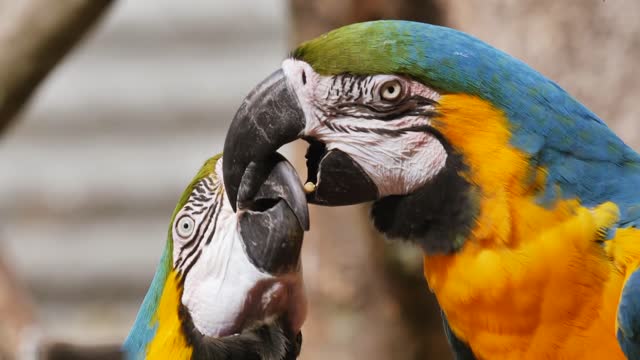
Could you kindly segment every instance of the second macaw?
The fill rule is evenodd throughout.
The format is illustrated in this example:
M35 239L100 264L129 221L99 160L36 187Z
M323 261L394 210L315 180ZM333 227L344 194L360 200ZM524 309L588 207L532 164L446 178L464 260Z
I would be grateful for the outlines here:
M284 144L301 137L310 143L307 160L310 202L325 205L342 205L374 201L371 214L376 228L387 236L416 242L424 250L424 274L442 309L446 332L457 359L640 359L640 230L640 156L622 141L597 116L553 82L520 61L471 36L452 29L407 21L379 21L345 26L301 45L282 63L282 67L253 90L240 107L228 133L225 145L224 179L229 199L236 199L242 174L251 162L259 162Z
M185 190L172 215L165 250L150 288L143 302L133 327L124 345L124 359L139 359L292 360L298 357L301 340L300 330L306 314L306 300L304 294L300 264L300 253L304 230L308 229L308 214L304 192L293 167L281 156L275 154L267 160L252 166L244 178L237 203L233 202L240 211L235 215L225 194L222 179L223 158L219 155L208 160Z

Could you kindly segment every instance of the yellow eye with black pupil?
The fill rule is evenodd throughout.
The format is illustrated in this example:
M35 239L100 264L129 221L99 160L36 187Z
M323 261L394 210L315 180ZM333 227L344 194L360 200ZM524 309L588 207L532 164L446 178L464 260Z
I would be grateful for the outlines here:
M400 96L402 92L402 86L397 80L393 80L386 83L382 85L380 92L381 98L388 101L392 101L397 100Z
M176 226L176 231L179 236L183 238L188 238L193 232L195 228L195 222L191 217L187 216L183 216L177 221Z

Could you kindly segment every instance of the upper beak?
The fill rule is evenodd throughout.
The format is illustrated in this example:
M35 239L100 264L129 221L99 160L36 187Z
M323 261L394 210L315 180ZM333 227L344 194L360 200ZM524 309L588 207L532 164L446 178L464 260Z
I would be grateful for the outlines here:
M253 264L259 269L271 274L276 275L295 271L298 267L304 231L309 229L309 220L308 209L304 192L293 166L283 157L277 153L273 153L261 162L253 163L249 166L238 191L239 228L245 247L245 251ZM223 161L228 161L226 155Z
M304 114L293 91L288 87L286 78L282 70L278 70L253 89L245 99L238 110L231 124L226 137L224 147L225 160L223 164L223 173L225 188L233 209L236 210L236 200L238 200L238 190L245 171L251 162L259 163L270 156L281 146L297 139L304 130L305 120Z
M263 162L283 145L303 137L312 143L307 154L308 180L315 183L315 190L307 195L307 200L311 203L333 206L354 204L378 199L377 187L361 167L347 154L336 149L327 151L325 145L305 133L306 121L305 114L295 93L282 70L278 70L253 89L242 103L231 124L226 137L224 147L225 160L223 164L224 185L232 206L236 211L236 201L240 202L238 192L245 173L250 164Z

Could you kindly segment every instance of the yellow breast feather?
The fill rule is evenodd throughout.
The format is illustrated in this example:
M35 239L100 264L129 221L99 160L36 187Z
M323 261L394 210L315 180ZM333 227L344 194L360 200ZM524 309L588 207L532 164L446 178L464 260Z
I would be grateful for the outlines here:
M461 250L451 255L425 256L425 275L457 337L468 343L479 359L624 359L615 335L617 305L628 267L638 267L634 260L640 258L640 241L631 241L637 230L618 230L616 238L603 242L606 231L618 221L618 207L612 203L605 203L593 209L584 208L578 200L559 200L550 208L538 204L537 197L545 179L545 168L531 168L528 156L510 144L510 129L504 113L478 97L462 94L443 95L439 102L439 111L442 115L433 123L463 156L469 168L463 175L480 190L480 210L474 227Z
M182 325L178 313L180 303L181 293L179 281L175 272L171 271L167 278L159 303L157 310L152 322L157 324L157 330L152 342L148 345L146 358L151 360L156 359L168 359L183 360L191 359L193 350L188 344L182 329Z

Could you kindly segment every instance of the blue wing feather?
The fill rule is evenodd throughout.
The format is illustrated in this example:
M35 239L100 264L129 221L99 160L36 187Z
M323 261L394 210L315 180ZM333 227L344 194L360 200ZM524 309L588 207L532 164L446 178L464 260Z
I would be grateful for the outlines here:
M165 248L159 265L149 289L144 299L132 328L123 345L123 349L127 355L126 359L144 359L147 347L153 339L156 333L157 325L152 325L152 319L156 310L170 270L171 248L169 243Z
M629 360L640 360L640 269L636 269L634 273L629 277L625 284L618 308L618 322L617 337L623 351Z

